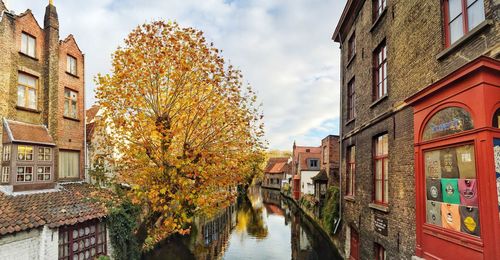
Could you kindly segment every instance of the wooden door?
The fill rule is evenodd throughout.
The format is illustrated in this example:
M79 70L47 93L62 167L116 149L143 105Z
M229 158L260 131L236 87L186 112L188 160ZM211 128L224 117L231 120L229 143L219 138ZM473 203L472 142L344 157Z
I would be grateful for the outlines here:
M349 259L352 260L356 260L360 259L359 256L359 247L360 245L359 236L357 232L354 228L350 228L351 232L350 247L350 255Z

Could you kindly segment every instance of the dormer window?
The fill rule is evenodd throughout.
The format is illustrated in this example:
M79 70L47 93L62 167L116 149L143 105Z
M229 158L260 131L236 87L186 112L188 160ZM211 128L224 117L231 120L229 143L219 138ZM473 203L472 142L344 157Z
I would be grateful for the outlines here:
M21 53L22 53L31 57L35 58L36 56L36 38L28 34L23 32L21 36Z
M315 168L319 167L319 160L317 159L310 159L309 162L309 167L311 168Z
M77 74L77 61L75 57L68 55L67 56L67 72L71 74L76 76Z

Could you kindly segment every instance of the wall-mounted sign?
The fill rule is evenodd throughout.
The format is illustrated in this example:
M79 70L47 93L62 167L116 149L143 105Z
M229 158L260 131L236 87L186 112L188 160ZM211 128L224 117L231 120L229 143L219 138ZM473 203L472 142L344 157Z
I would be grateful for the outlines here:
M500 216L500 139L494 139L494 154L496 178L497 190L498 202L499 218Z
M374 220L374 227L375 231L382 235L387 236L388 234L388 223L387 219L379 216L375 215Z
M423 136L423 140L429 140L440 137L457 133L464 131L474 129L472 119L470 115L465 109L457 107L448 107L436 113L428 122L424 129Z

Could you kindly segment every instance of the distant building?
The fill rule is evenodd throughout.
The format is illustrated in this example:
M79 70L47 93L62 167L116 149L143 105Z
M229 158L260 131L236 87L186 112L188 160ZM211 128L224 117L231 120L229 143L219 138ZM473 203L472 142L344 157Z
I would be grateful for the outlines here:
M104 220L107 211L102 205L89 200L97 191L84 182L84 145L85 139L84 90L84 57L72 34L60 41L58 16L55 5L50 4L46 7L43 28L37 22L30 10L17 15L7 9L4 3L0 0L0 149L2 153L0 168L0 259L89 259L112 253Z
M340 158L340 137L336 135L330 135L321 140L321 169L325 170L328 181L328 185L331 185L339 187L340 186L339 182L340 178L339 174Z
M268 162L264 171L264 176L262 184L262 187L267 188L277 189L281 189L283 180L285 180L285 176L287 171L288 165L288 158L284 157L280 158L270 158Z

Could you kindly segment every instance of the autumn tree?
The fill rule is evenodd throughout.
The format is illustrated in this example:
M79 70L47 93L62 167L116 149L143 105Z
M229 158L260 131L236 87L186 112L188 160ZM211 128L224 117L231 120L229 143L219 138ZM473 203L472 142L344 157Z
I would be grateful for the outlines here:
M118 155L113 158L116 175L115 182L128 184L131 188L128 195L134 203L142 207L141 224L148 233L144 246L148 247L174 233L187 233L193 216L197 214L212 214L218 209L231 203L235 195L235 187L251 180L262 160L264 146L263 138L262 116L256 102L255 92L243 82L241 72L226 62L218 49L206 41L202 32L193 28L182 28L177 23L158 21L137 27L130 33L123 46L117 49L113 56L111 74L97 76L97 95L102 112L101 125L113 128L112 132L100 146L114 148Z

